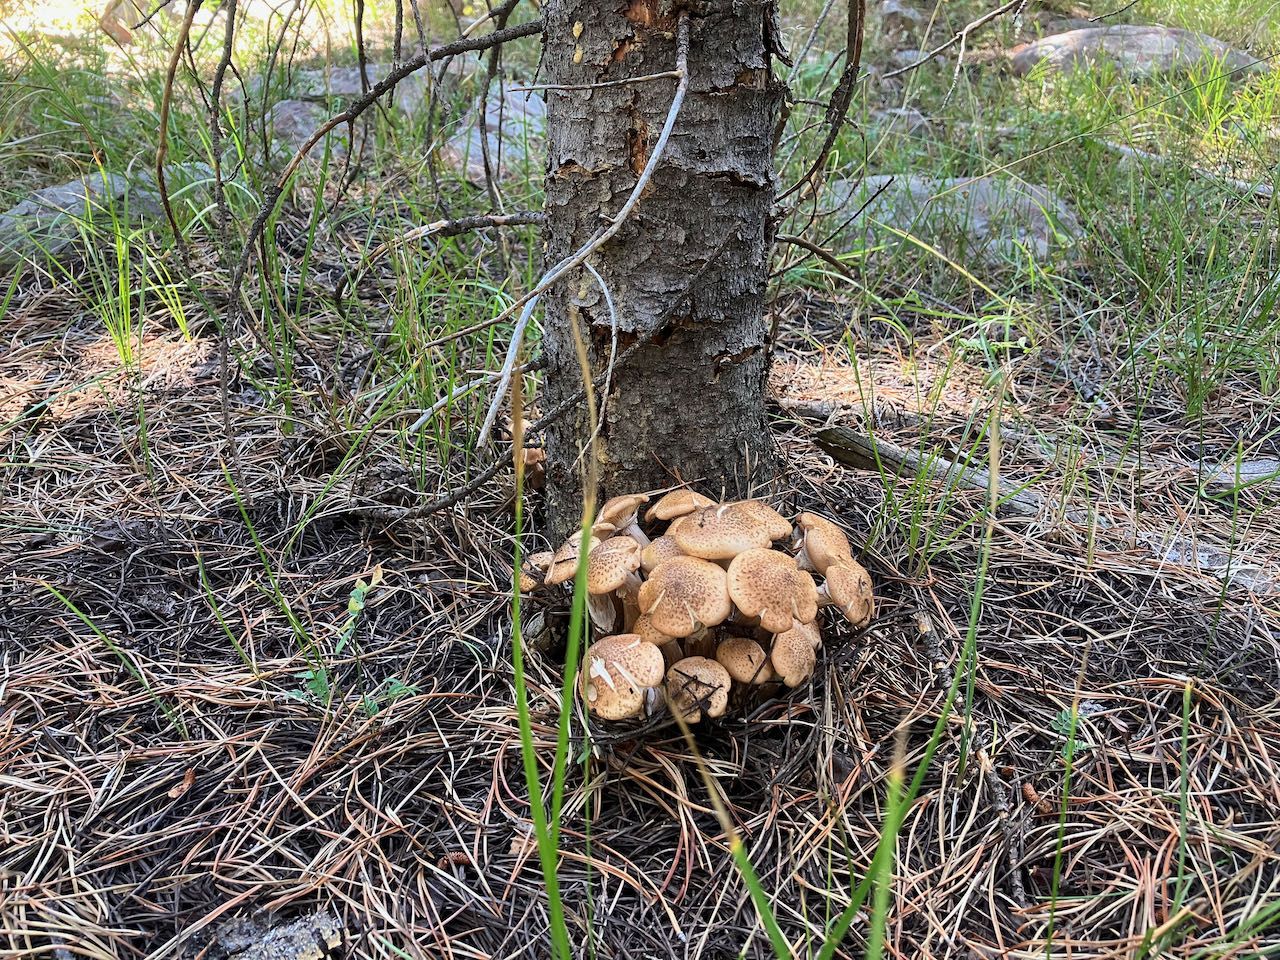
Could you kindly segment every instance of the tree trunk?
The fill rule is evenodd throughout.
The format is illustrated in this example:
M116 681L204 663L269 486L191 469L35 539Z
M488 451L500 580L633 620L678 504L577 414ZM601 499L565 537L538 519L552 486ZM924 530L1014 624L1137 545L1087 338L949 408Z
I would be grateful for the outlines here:
M784 89L771 73L771 4L757 0L707 0L689 4L689 88L672 135L641 201L619 233L588 261L604 279L616 309L617 352L644 341L629 361L613 370L607 395L597 394L602 410L599 471L603 496L694 480L707 494L740 494L771 475L774 457L764 409L767 332L762 318L771 243L768 219L775 192L771 152ZM673 101L675 78L584 89L580 87L675 69L678 15L671 0L545 0L544 75L549 84L579 87L548 91L549 160L546 187L545 262L552 265L588 242L625 203L648 159ZM545 296L543 347L548 366L542 406L548 409L582 388L583 377L572 329L576 322L588 347L593 377L605 371L612 345L611 315L603 290L587 270L578 267ZM593 428L584 406L547 433L549 518L554 535L579 523L585 446Z

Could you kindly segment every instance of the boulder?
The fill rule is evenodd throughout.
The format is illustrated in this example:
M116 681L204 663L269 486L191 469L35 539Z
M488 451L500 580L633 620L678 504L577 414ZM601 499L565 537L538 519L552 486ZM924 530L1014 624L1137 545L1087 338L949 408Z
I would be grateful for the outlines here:
M1018 46L1009 53L1013 71L1019 75L1025 75L1041 64L1058 69L1110 64L1130 76L1144 77L1194 68L1198 66L1219 64L1224 71L1239 75L1267 68L1254 57L1201 33L1156 25L1113 25L1071 30Z
M77 241L95 223L110 222L112 212L122 219L126 209L132 215L155 215L160 210L157 198L151 191L132 189L128 179L121 175L96 173L85 177L41 189L0 215L0 268L11 269L24 261L39 261L45 256L56 256Z
M837 201L834 219L851 217L865 202L866 208L845 233L845 246L898 246L904 232L955 257L974 255L989 262L1021 257L1024 249L1043 262L1066 250L1078 240L1083 231L1072 209L1049 189L1009 177L967 178L931 178L908 175L877 175L857 181L837 181L830 186L830 196Z
M495 90L487 100L484 113L485 131L481 134L478 113L473 111L465 116L440 148L440 156L445 165L473 183L483 183L485 178L484 142L487 138L491 161L498 166L497 175L501 178L519 170L529 162L530 149L541 140L545 130L546 110L545 102L535 93L507 92L500 97Z
M303 145L311 136L332 114L321 102L291 99L275 103L268 114L268 130L273 143L285 147L290 154ZM341 125L328 134L332 157L337 158L345 157L349 149L348 127ZM308 155L318 162L323 156L324 145L322 141Z

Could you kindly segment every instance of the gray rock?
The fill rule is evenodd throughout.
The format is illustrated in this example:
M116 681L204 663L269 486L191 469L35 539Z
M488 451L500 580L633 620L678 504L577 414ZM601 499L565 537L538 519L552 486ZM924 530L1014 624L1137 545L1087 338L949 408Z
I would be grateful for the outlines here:
M975 255L989 262L1021 257L1024 249L1043 261L1063 252L1082 236L1082 229L1072 209L1047 188L1006 177L991 177L977 181L966 178L929 178L907 175L878 175L864 178L861 182L837 181L830 186L830 197L836 200L835 219L852 216L865 202L868 207L845 234L846 246L885 244L896 248L904 232L955 256Z
M1015 74L1025 75L1042 63L1057 70L1108 63L1132 76L1143 77L1195 68L1199 65L1219 63L1224 71L1240 74L1268 69L1248 53L1233 48L1204 34L1156 25L1115 25L1072 30L1018 46L1009 53Z
M905 48L893 51L887 58L889 67L893 70L902 70L915 65L925 60L926 54L917 48Z
M324 69L299 70L293 75L289 90L291 97L298 100L323 102L354 99L363 95L359 66L332 66ZM397 82L389 101L397 109L411 113L425 105L427 91L427 79L420 70ZM367 75L370 88L391 72L390 63L368 63Z
M496 164L499 178L512 175L528 163L531 150L540 143L545 130L546 110L545 102L537 94L508 92L501 96L495 91L487 101L484 113L485 131L481 132L476 111L468 114L440 148L440 157L447 167L476 184L485 180L484 141L487 140L491 161Z
M297 151L331 115L330 110L319 102L290 99L278 102L270 110L267 118L269 134L273 142L287 148L289 152ZM349 149L348 127L341 125L327 135L332 156L336 158L344 157ZM323 157L324 141L311 150L310 156L317 161Z
M889 108L873 111L870 117L870 124L882 132L903 135L928 134L932 122L923 113L913 108L899 108Z
M45 256L57 256L100 223L109 222L113 212L122 220L127 209L131 219L139 215L153 216L160 210L155 196L148 191L132 188L128 179L117 174L93 175L42 189L0 215L0 267L11 269L23 261L39 261Z
M889 33L912 35L924 29L930 18L928 13L910 6L903 0L883 0L872 8L879 20L882 30Z

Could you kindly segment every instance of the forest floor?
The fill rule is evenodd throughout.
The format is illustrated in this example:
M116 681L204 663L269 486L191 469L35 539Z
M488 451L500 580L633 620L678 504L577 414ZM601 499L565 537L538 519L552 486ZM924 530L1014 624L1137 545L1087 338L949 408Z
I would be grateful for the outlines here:
M858 117L836 145L829 197L782 227L831 253L781 245L769 313L776 326L770 403L785 473L761 493L786 513L815 509L841 521L877 585L878 619L858 635L833 630L812 683L698 731L696 754L676 730L572 732L559 859L560 892L579 955L708 958L775 955L706 790L724 803L795 956L816 956L873 859L902 775L920 786L895 834L884 899L860 911L836 956L955 957L1263 957L1280 955L1280 214L1271 193L1280 159L1280 72L1223 78L1211 69L1136 79L1104 69L1012 75L1008 50L1109 10L1032 7L909 74L886 76L982 11L960 3L942 11L872 12ZM0 957L547 957L549 913L523 775L512 662L513 479L503 472L463 500L415 519L378 517L455 493L487 463L473 443L510 325L474 329L530 285L537 227L373 248L437 217L490 211L491 192L428 150L462 128L477 73L460 70L431 121L426 111L370 113L357 163L305 164L263 243L245 294L256 322L231 336L227 383L217 348L238 242L224 243L208 187L209 125L200 86L178 71L167 162L191 174L174 201L190 246L185 265L149 187L174 18L122 50L44 5L14 10L4 40L0 170L5 209L45 187L103 171L130 180L67 244L0 277ZM928 176L930 193L990 172L1050 189L1064 214L997 228L1026 242L991 247L964 222L919 229L907 243L846 228L860 175ZM782 179L802 168L845 29L839 9L805 50L818 6L785 12L797 94ZM1280 54L1280 16L1250 0L1143 0L1118 19L1199 28L1258 58ZM242 236L286 153L234 108L225 116L233 238ZM348 14L321 7L292 31L276 66L355 62ZM564 663L532 652L526 661L533 731L545 777L554 749ZM298 78L255 85L279 27L246 2L235 87L283 100ZM925 460L926 476L841 463L841 428ZM496 187L508 212L540 206L535 141ZM207 91L223 23L205 18L193 56ZM380 64L390 60L387 4L370 4L368 40ZM528 82L536 65L536 40L510 50L501 76ZM526 598L524 623L554 620L563 601ZM1024 508L991 510L974 468ZM528 494L526 551L538 548L538 492ZM432 37L452 26L433 8Z

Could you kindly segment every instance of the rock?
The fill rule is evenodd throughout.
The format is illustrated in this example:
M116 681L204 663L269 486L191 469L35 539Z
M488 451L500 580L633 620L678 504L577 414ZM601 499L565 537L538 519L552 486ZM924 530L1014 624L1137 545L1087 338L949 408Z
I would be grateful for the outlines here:
M463 118L459 127L440 148L440 157L448 167L475 184L485 181L483 142L487 138L491 161L498 165L498 178L508 176L526 166L529 161L530 148L540 141L545 129L546 105L538 94L508 92L499 97L495 91L487 101L484 113L486 131L482 136L475 111Z
M888 65L893 70L903 70L916 65L924 60L926 56L924 52L916 48L903 48L895 51L888 56Z
M359 66L331 66L323 69L300 70L293 75L289 90L291 97L298 100L323 102L354 99L363 95ZM404 78L396 84L389 101L396 109L411 112L424 106L428 87L423 69ZM370 88L392 71L390 63L368 63L367 75Z
M873 111L870 117L870 124L883 132L900 135L927 134L930 128L930 120L921 112L913 108L887 108Z
M42 189L0 215L0 267L10 269L25 261L38 261L44 256L55 256L79 240L83 232L92 229L91 222L109 219L112 210L123 219L126 203L130 215L155 215L160 209L156 197L148 191L132 189L128 179L118 174L97 174Z
M1042 63L1055 69L1110 64L1131 76L1144 77L1181 70L1189 70L1199 65L1219 63L1225 71L1237 74L1268 69L1256 58L1204 34L1156 25L1115 25L1072 30L1018 46L1009 53L1015 74L1025 75Z
M272 142L287 147L291 153L302 146L311 136L332 114L322 103L292 99L278 102L270 110L268 116L268 128ZM341 125L328 134L332 156L336 158L344 157L349 149L348 127ZM308 155L318 162L323 156L324 145L322 141Z
M1257 486L1274 488L1280 486L1280 459L1267 457L1253 460L1229 460L1217 465L1202 462L1196 466L1198 470L1203 473L1205 483L1210 486L1238 489Z
M837 181L830 186L830 196L838 201L838 217L849 217L865 203L869 206L848 230L867 247L882 244L896 246L906 232L953 255L973 254L990 261L1021 257L1024 248L1039 260L1046 260L1074 244L1083 231L1072 209L1047 188L1006 177L936 179L907 175L878 175L864 178L861 182Z
M899 35L914 35L924 30L930 18L926 12L913 8L901 0L883 0L873 8L879 20L882 31Z

